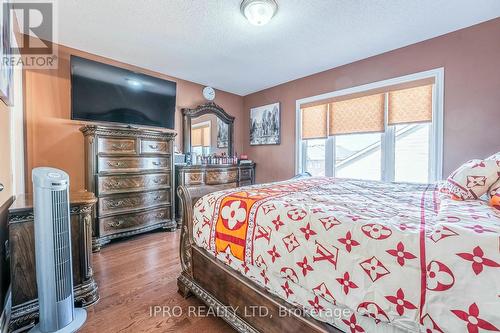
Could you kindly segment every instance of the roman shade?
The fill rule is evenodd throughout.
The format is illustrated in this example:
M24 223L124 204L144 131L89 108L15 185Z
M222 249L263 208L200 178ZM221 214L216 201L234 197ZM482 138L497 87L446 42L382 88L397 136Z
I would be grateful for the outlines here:
M384 132L384 94L375 94L351 99L343 100L331 103L329 107L329 136L344 134L378 132Z
M434 78L425 78L418 80L395 84L341 96L337 96L302 104L301 109L302 139L316 139L345 134L384 132L386 123L390 125L428 122L432 122ZM385 107L387 101L387 120Z
M206 147L211 145L210 134L210 126L208 125L198 127L192 128L191 133L191 144L194 148L195 147L201 146Z
M389 110L388 117L388 124L391 125L432 121L432 101L433 85L426 85L402 90L390 91L388 95L388 106Z
M302 117L302 139L313 139L326 138L328 135L328 104L321 104L323 105L318 105L301 109Z

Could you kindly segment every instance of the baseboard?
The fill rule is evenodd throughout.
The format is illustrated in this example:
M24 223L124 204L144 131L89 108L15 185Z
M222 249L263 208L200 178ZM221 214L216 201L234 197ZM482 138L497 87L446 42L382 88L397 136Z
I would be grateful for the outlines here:
M9 326L11 314L11 309L12 305L11 300L11 290L9 286L3 310L0 316L0 333L8 333Z

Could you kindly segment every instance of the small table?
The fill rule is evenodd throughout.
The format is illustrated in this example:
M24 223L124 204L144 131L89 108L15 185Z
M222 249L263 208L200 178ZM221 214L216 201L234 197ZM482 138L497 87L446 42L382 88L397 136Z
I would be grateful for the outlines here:
M9 209L9 244L12 298L12 308L10 330L32 327L38 318L38 299L35 269L35 246L33 204L32 195L19 195ZM87 192L75 192L70 194L70 215L71 231L73 278L75 305L85 307L92 305L99 299L98 288L93 276L92 259L92 222L94 218L96 199L93 193Z

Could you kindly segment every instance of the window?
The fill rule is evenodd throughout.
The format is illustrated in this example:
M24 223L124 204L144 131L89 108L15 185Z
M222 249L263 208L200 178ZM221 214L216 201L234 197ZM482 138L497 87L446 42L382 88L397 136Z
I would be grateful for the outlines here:
M429 178L429 153L430 155L429 143L431 126L428 122L427 124L407 125L399 125L395 126L395 168L394 166L395 175L394 180L398 182L406 181L424 183L428 182Z
M326 139L311 139L306 141L305 149L306 170L314 176L325 176L325 159Z
M364 134L356 134L336 136L334 150L335 157L334 176L341 178L349 178L373 180L382 180L381 167L381 148L380 144L381 140L381 133L366 133Z
M206 122L199 123L197 124L193 124L191 130L191 140L192 150L195 154L200 155L209 155L211 146L211 127L210 120Z
M297 172L308 171L314 176L333 176L341 178L426 183L441 179L442 159L442 93L443 69L438 69L313 97L297 101Z

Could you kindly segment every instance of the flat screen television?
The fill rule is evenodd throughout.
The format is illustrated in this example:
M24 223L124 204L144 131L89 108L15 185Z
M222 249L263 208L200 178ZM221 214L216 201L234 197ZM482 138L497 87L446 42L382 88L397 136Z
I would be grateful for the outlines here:
M73 120L120 123L120 124L146 126L174 129L176 97L176 83L139 73L75 56L71 56L71 93L72 109L71 116Z

